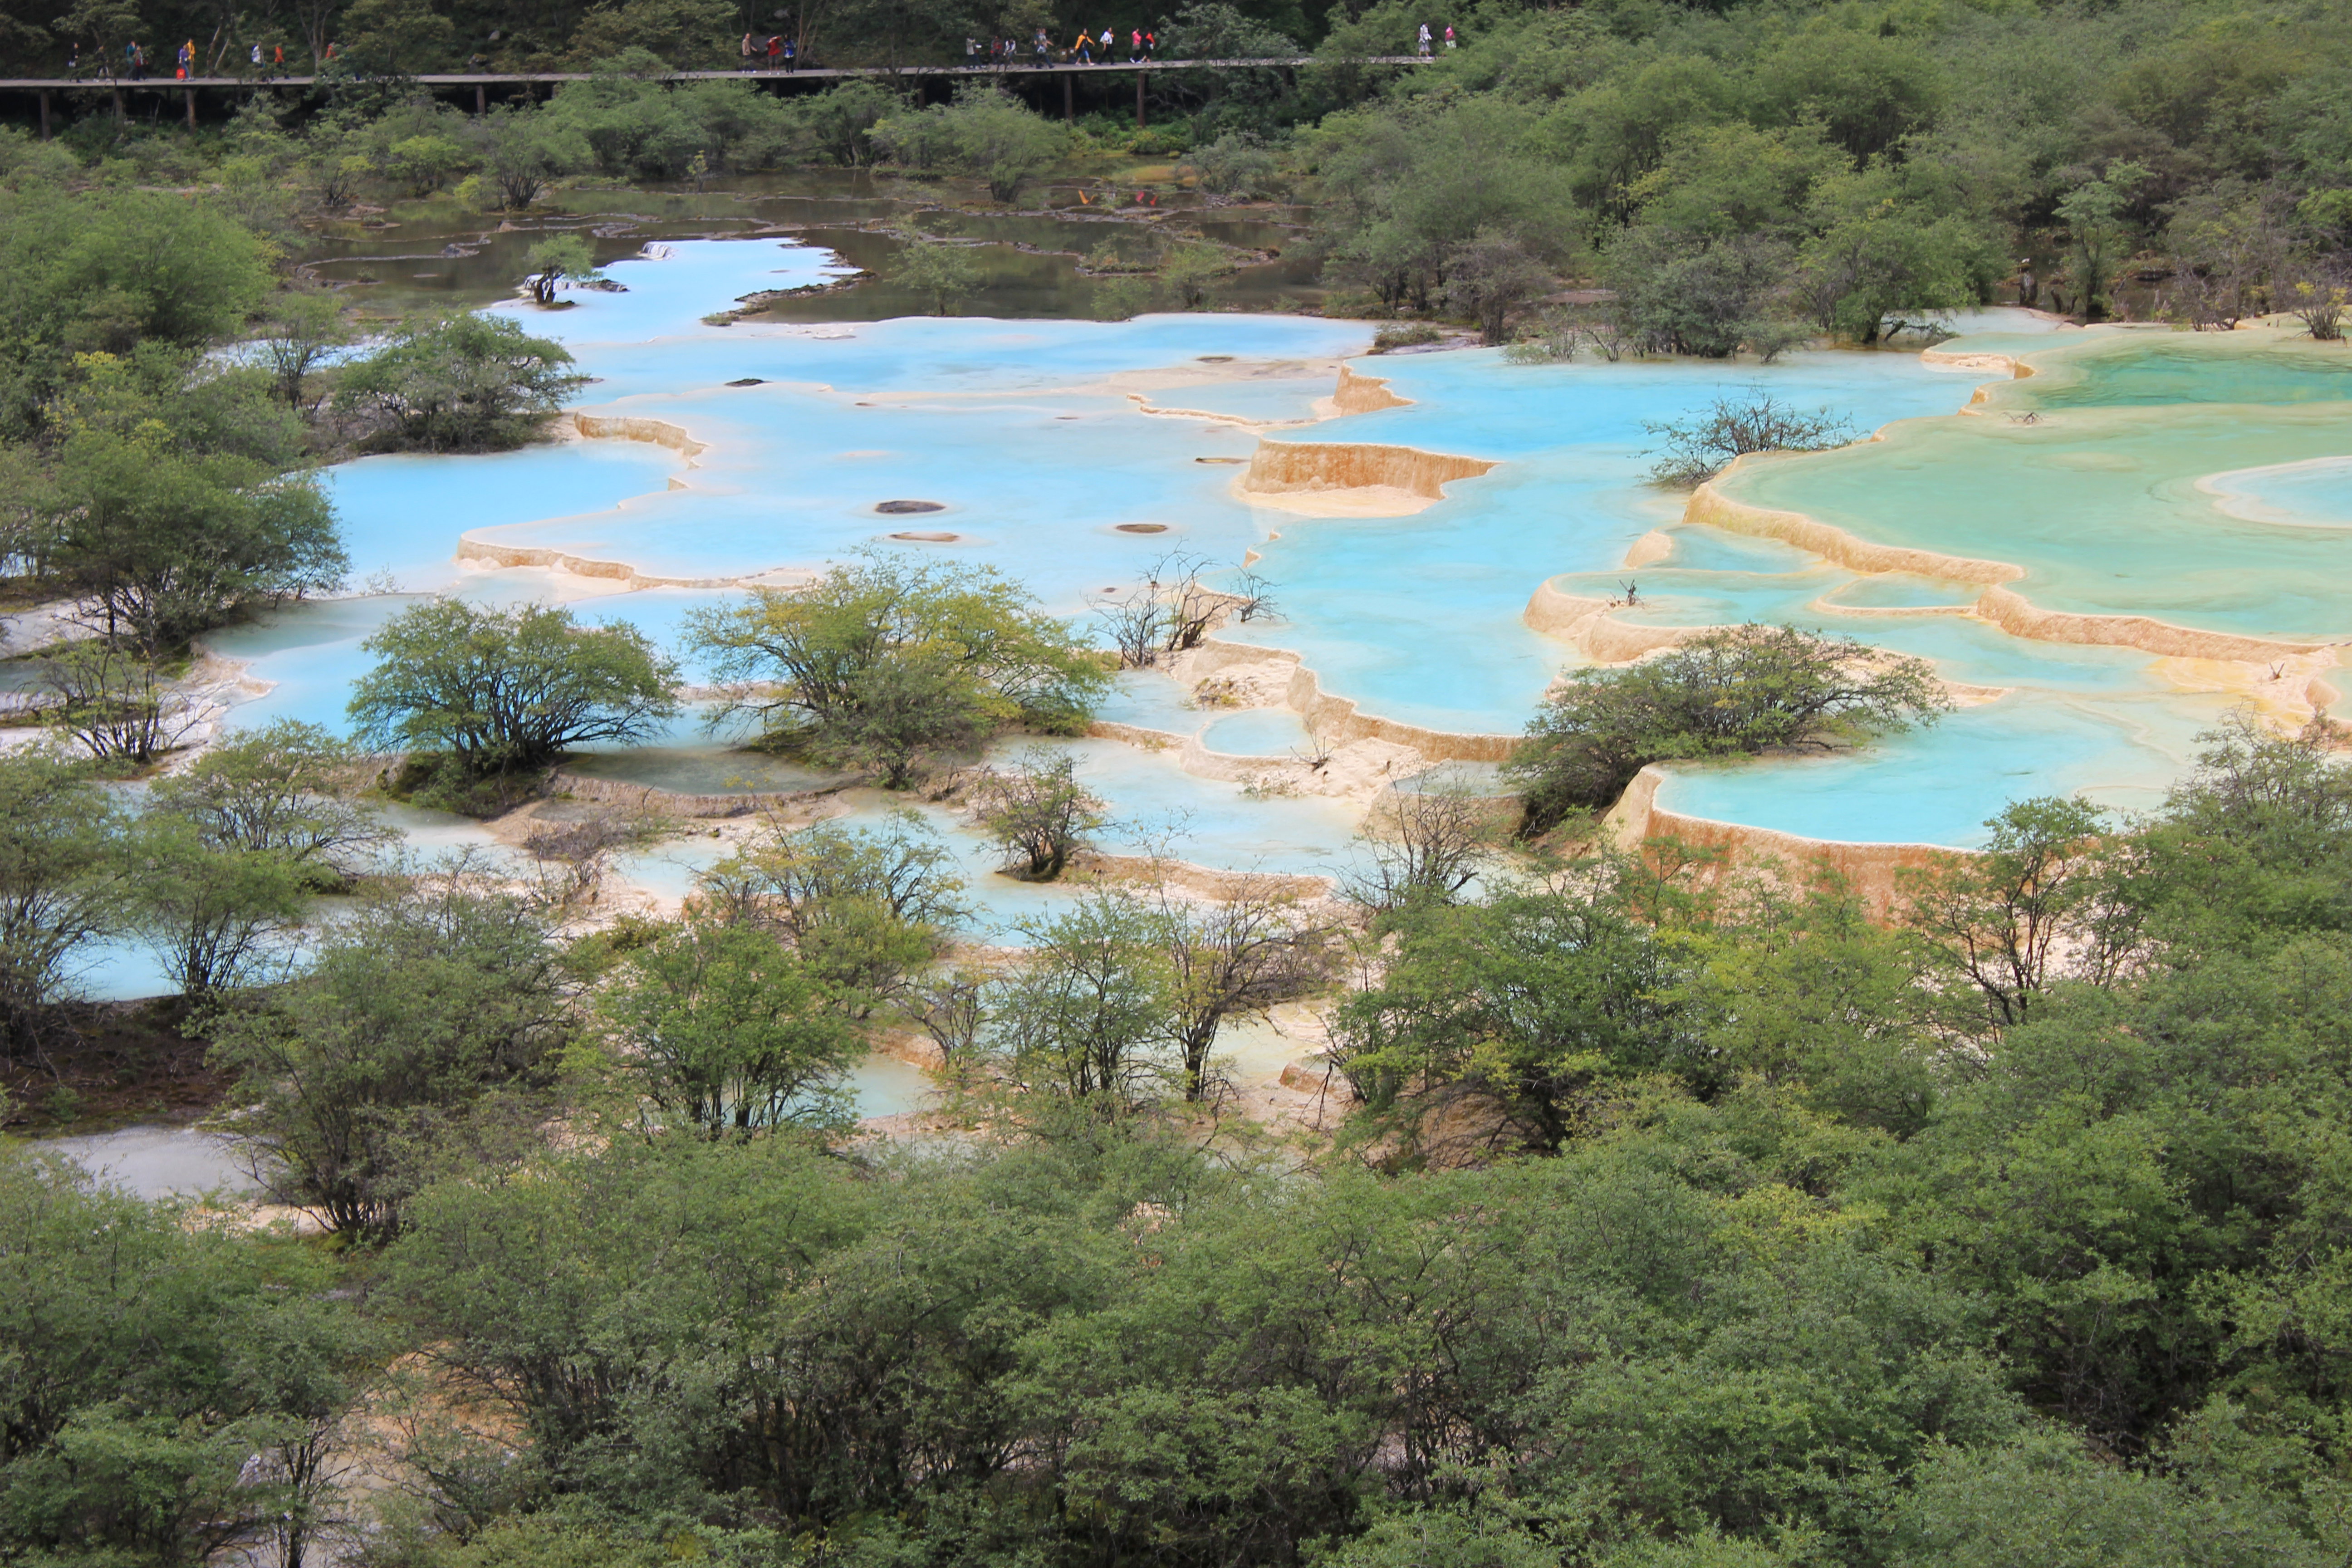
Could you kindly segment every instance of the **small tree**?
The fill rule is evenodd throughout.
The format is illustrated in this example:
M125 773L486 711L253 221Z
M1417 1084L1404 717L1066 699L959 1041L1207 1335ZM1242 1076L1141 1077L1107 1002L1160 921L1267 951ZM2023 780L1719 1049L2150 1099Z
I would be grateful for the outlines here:
M1148 585L1162 605L1166 652L1178 653L1197 647L1231 605L1227 596L1202 583L1201 573L1209 563L1207 558L1178 552L1164 555L1150 570Z
M270 1198L312 1212L331 1230L371 1240L387 1240L404 1226L408 1204L449 1142L511 1118L535 1121L544 1064L569 1037L570 1005L544 919L473 865L463 861L373 895L352 918L330 929L310 968L287 984L221 1010L212 1020L213 1060L237 1075L237 1103L252 1107L232 1131Z
M1415 780L1389 793L1358 835L1356 858L1339 879L1346 895L1369 910L1384 911L1419 905L1450 903L1476 877L1494 864L1502 834L1495 825L1493 802L1475 796L1458 779L1444 773Z
M866 703L902 694L871 677L879 665L918 663L966 682L993 731L1015 721L1064 733L1079 730L1109 674L1059 618L1038 612L1028 591L992 569L877 557L835 566L816 582L796 591L755 590L749 597L688 616L688 644L730 689L731 700L714 716L714 722L751 718L771 745L858 746Z
M1890 658L1852 639L1819 637L1792 628L1748 626L1708 630L1631 666L1571 670L1546 700L1505 768L1524 787L1524 832L1543 831L1575 811L1606 809L1643 767L1654 762L1751 755L1774 748L1828 750L1937 720L1952 704L1929 664L1916 658Z
M123 891L127 924L161 957L165 970L186 996L201 997L264 980L292 958L286 938L301 921L308 895L345 881L358 854L396 837L368 808L331 797L339 772L351 763L351 748L312 726L283 721L209 750L188 769L157 781L149 793L149 807L127 838Z
M354 857L398 839L397 831L385 826L373 806L341 795L358 760L352 746L314 725L284 719L217 742L185 769L156 781L149 792L155 809L168 811L194 826L208 843L226 850L279 855L301 868L312 886L342 883L355 868Z
M2057 977L2061 959L2096 907L2105 884L2094 850L2106 825L2099 809L2074 798L2043 797L2015 803L1986 824L1991 834L1981 853L1950 857L1925 873L1908 873L1905 923L1926 937L1952 971L1978 992L1985 1022L1995 1035L2026 1022L2037 1000Z
M1098 1115L1118 1116L1140 1108L1155 1098L1169 1076L1154 1047L1170 1038L1174 1019L1174 980L1161 917L1130 893L1097 891L1068 913L1021 926L1028 959L997 991L986 1036L1003 1078L1016 1089L1061 1095Z
M332 359L337 351L353 341L354 331L343 316L341 302L330 293L289 292L278 297L262 334L253 341L260 362L269 373L278 394L290 407L304 409L310 378Z
M837 1128L851 1119L843 1078L860 1050L860 1041L826 988L772 936L746 926L691 922L671 930L633 955L599 1005L620 1054L616 1059L656 1108L714 1138L786 1127Z
M411 321L394 333L388 343L342 374L333 399L338 413L373 426L367 439L381 448L485 452L518 447L535 437L584 378L565 369L572 356L558 343L530 337L514 321L499 314L468 312L440 321Z
M986 970L960 966L929 973L909 988L900 999L900 1007L940 1052L943 1075L959 1087L968 1087L990 1012L993 978Z
M2340 262L2302 263L2283 290L2282 305L2288 314L2303 323L2310 338L2322 342L2339 342L2343 338L2342 323L2348 299L2352 299L2352 287L2347 287L2346 271Z
M917 812L900 809L879 829L852 828L824 821L796 830L779 830L749 843L702 876L698 884L706 906L732 922L763 924L800 945L849 901L868 901L885 908L895 920L936 931L967 917L963 882L953 869L954 858Z
M1098 602L1092 612L1108 632L1123 668L1151 668L1160 659L1167 611L1160 597L1146 584L1119 597Z
M1765 235L1712 236L1683 232L1660 224L1639 224L1626 230L1609 245L1602 260L1602 278L1617 293L1612 312L1630 340L1645 351L1727 359L1745 345L1777 352L1791 340L1778 302L1790 279L1794 258L1785 242Z
M1011 203L1024 184L1058 161L1067 142L1065 132L992 85L966 87L954 102L887 119L872 128L873 142L887 155L918 168L943 162L984 179L994 201Z
M454 174L461 171L468 162L465 148L449 137L428 133L404 138L392 144L386 154L386 172L407 186L411 197L421 199L434 194Z
M1170 1038L1177 1055L1183 1096L1196 1104L1209 1098L1209 1057L1225 1023L1236 1017L1263 1015L1275 1005L1307 995L1329 978L1332 960L1331 929L1307 914L1284 885L1271 879L1250 877L1215 903L1199 904L1169 896L1163 886L1160 907L1170 971Z
M1212 287L1235 272L1235 263L1223 247L1202 241L1171 247L1161 262L1157 275L1184 310L1198 310L1205 303Z
M1180 179L1189 174L1202 191L1223 195L1246 196L1272 194L1280 189L1279 168L1274 149L1257 133L1248 131L1231 131L1195 149L1177 167Z
M1852 424L1825 407L1807 415L1780 403L1759 387L1751 387L1739 396L1718 395L1704 415L1680 421L1643 424L1648 434L1665 438L1651 473L1660 483L1694 486L1707 480L1739 456L1763 451L1811 451L1831 449L1853 440Z
M880 830L847 829L830 823L773 835L749 845L702 876L696 904L715 918L772 932L788 942L811 973L832 988L844 1005L862 1014L881 999L901 994L907 975L939 957L947 944L946 928L967 916L962 882L953 870L953 858L917 813L899 812Z
M521 211L535 203L553 181L587 164L591 155L586 143L569 127L533 110L510 107L492 110L467 122L477 157L495 184L504 209Z
M901 248L887 268L886 276L899 286L931 301L934 314L947 315L950 302L971 293L980 284L980 271L969 247L949 241L931 239L908 230L898 230Z
M73 644L42 662L42 685L57 700L56 723L99 761L143 767L177 747L201 721L201 715L184 696L173 690L156 667L131 650L99 639Z
M226 848L209 839L196 824L166 808L142 816L125 846L126 923L158 957L165 973L184 996L205 1000L223 991L264 982L291 960L284 937L300 923L306 891L300 869L283 853Z
M548 237L533 245L525 258L529 275L527 281L535 301L543 307L553 303L560 285L566 280L582 281L601 276L589 240L578 234L566 232Z
M43 1011L69 981L75 950L116 924L118 887L115 837L121 825L118 796L94 784L89 765L44 748L18 748L0 754L0 1057L16 1058L37 1045Z
M2231 330L2241 320L2260 313L2263 300L2283 284L2294 224L2290 198L2280 190L2252 190L2229 181L2169 204L2166 237L2175 276L2170 292L2173 308L2199 330Z
M404 610L361 645L379 662L355 684L348 710L367 743L450 758L471 779L543 767L571 748L593 742L639 743L677 713L677 668L632 626L579 626L568 608L527 605L507 610L438 598Z
M823 749L842 760L877 769L884 789L900 790L914 781L926 758L937 753L975 752L995 731L1000 716L984 689L945 658L911 658L877 664L859 676L853 689L855 720L835 729Z
M1493 346L1506 342L1508 317L1554 285L1553 276L1516 237L1491 229L1455 247L1447 255L1445 297L1450 308L1478 321L1484 344Z
M337 538L331 507L313 477L299 470L306 437L299 416L278 403L263 375L248 372L208 374L169 353L145 349L133 356L82 355L76 382L48 410L64 437L55 447L51 479L36 497L42 514L44 565L60 589L82 602L79 617L110 643L134 642L151 660L170 658L194 635L245 612L338 584L348 563Z
M2071 280L2076 289L2076 307L2086 321L2100 321L2109 310L2108 288L2130 249L2133 233L2122 216L2135 191L2149 178L2149 171L2136 163L2113 163L2103 178L2085 179L2058 200L2056 212L2069 230Z
M975 821L1005 853L1005 869L1032 881L1052 880L1060 875L1071 856L1090 844L1092 835L1108 824L1103 802L1076 779L1073 757L1032 749L1010 771L989 770L972 790Z

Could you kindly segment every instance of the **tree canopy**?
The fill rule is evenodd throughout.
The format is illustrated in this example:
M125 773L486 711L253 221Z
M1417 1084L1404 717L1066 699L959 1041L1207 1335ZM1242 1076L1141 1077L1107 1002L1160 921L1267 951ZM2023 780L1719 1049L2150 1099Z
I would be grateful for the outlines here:
M408 606L361 644L379 663L355 683L349 710L362 738L371 744L451 759L472 778L542 767L571 749L589 742L641 741L677 711L675 666L627 624L580 626L568 608L531 605L501 610L446 597Z
M811 747L823 760L878 767L893 788L904 784L925 752L964 751L1014 723L1066 733L1081 725L1109 675L1067 625L1036 609L1026 591L991 567L919 563L880 554L834 566L806 588L757 589L742 603L697 609L688 618L688 646L734 692L721 718L750 721L770 745Z

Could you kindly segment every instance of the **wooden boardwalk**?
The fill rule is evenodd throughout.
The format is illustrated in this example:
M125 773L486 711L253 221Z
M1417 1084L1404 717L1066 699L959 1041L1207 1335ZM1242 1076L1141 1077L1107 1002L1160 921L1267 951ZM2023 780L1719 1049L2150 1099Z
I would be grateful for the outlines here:
M1303 57L1162 59L1083 64L1069 60L1005 65L909 65L895 67L824 67L667 72L660 80L676 81L742 79L761 84L837 80L860 78L918 81L974 78L1028 82L1056 75L1062 79L1066 116L1070 112L1072 82L1076 77L1127 74L1135 76L1138 124L1142 123L1145 80L1150 73L1258 67L1294 68L1318 64L1409 66L1431 63L1429 57L1400 56L1330 60ZM0 79L0 92L37 96L41 133L49 136L53 99L60 92L111 92L121 111L128 93L183 93L187 123L195 125L197 93L248 93L283 89L309 89L320 79L313 74L268 75L262 73L184 79L152 75L136 81L94 72L79 77ZM562 84L592 79L592 72L531 73L484 72L433 73L405 79L420 86L438 89L473 88L476 111L487 110L492 88L504 88L535 95L543 85L550 96Z

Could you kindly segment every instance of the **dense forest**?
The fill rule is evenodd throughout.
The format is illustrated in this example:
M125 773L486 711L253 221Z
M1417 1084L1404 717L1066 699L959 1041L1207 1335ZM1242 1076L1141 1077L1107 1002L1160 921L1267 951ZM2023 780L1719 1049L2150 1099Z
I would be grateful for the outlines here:
M1764 353L1822 332L1869 342L1933 310L1999 297L2094 319L2116 311L2221 327L2263 310L2310 308L2326 337L2340 300L2352 136L2341 7L2312 5L1677 5L1653 0L1541 10L1493 3L1440 19L1392 3L1317 14L1199 3L1168 16L1050 16L1041 5L996 14L897 0L762 14L681 0L522 11L406 0L184 10L93 1L48 22L13 21L0 44L24 70L55 71L77 47L87 77L136 37L161 61L184 40L236 73L257 44L303 65L335 46L320 93L299 103L267 96L224 132L177 140L116 121L95 87L67 136L82 157L181 181L217 169L300 187L329 207L363 192L425 194L474 177L483 207L528 205L550 179L583 172L662 181L798 163L877 163L981 174L1002 202L1053 170L1082 172L1120 153L1185 157L1177 175L1223 198L1284 193L1318 205L1321 248L1350 309L1443 313L1573 351L1583 323L1530 331L1525 308L1559 278L1601 281L1620 296L1599 341L1677 353ZM1316 56L1315 65L1160 74L1152 128L1138 131L1100 111L1067 130L1051 113L1005 121L999 93L929 108L881 84L776 99L741 81L662 86L667 69L733 65L742 31L798 30L818 55L846 63L961 61L965 40L1050 34L1062 56L1079 26L1154 27L1162 55ZM478 120L403 95L404 77L471 61L499 68L603 69L599 84ZM1404 48L1430 20L1455 26L1462 43L1421 68L1361 63Z
M406 0L188 5L88 0L0 15L0 52L39 73L193 43L206 62L335 57L316 92L266 92L196 130L117 115L103 84L63 99L57 139L0 132L0 559L10 605L73 602L22 709L56 743L0 752L0 1058L30 1120L73 1121L59 1063L93 1026L69 982L91 942L144 942L179 986L156 1031L197 1041L286 1226L122 1196L28 1143L0 1143L0 1563L499 1568L686 1563L1035 1568L1134 1563L1339 1568L2248 1568L2352 1557L2352 774L2334 725L2286 735L2233 719L2160 810L2128 819L2055 798L2009 806L1982 853L1925 863L1871 900L1820 867L1730 868L1677 843L1611 850L1590 825L1644 762L1869 741L1947 705L1930 671L1781 628L1737 628L1556 689L1513 760L1517 821L1442 790L1366 839L1333 897L1250 880L1207 903L1155 877L1097 885L992 956L950 938L970 895L920 824L773 830L708 872L677 920L583 920L583 893L644 822L583 819L529 845L530 879L389 857L384 797L499 812L569 745L642 735L676 712L679 657L718 661L761 742L898 785L952 786L1018 877L1068 876L1102 817L1065 756L967 767L987 740L1079 728L1111 665L1160 659L1236 600L1184 572L1116 627L1072 629L1005 578L865 561L696 618L678 649L556 609L422 603L373 634L344 736L273 725L157 770L205 732L179 689L203 631L341 584L348 571L318 465L359 452L512 447L579 388L564 350L499 315L360 320L299 268L319 226L367 213L546 216L577 180L684 185L798 166L894 170L909 190L1018 207L1055 181L1160 184L1308 206L1331 312L1475 328L1517 357L1770 356L1810 340L1874 347L1987 299L2213 329L2278 310L2336 338L2352 196L2352 47L2342 5L1510 5L969 10L938 0L509 6ZM904 79L797 91L664 79L788 27L816 59L960 60L964 38L1153 26L1161 54L1317 58L1157 83L1150 128L985 89L929 103ZM1295 1139L1234 1117L1216 1052L1229 1024L1300 1000L1323 1009L1344 1124ZM872 1040L922 1038L943 1064L944 1132L901 1142L857 1131L845 1086ZM1213 306L1232 259L1202 242L1119 265L1107 313ZM548 100L454 106L409 79L469 60L596 72ZM542 299L596 272L581 237L551 227L511 280ZM911 233L897 267L943 310L974 283ZM1427 21L1461 38L1425 68L1375 67ZM1661 471L1686 482L1720 458L1695 426Z
M223 973L206 1022L236 1079L229 1127L273 1162L272 1194L320 1218L330 1245L95 1187L33 1145L0 1149L0 1544L9 1562L2214 1565L2340 1563L2347 1549L2343 1128L2352 1109L2352 779L2330 736L2281 737L2239 723L2153 818L2028 801L1978 857L1954 857L1867 910L1848 889L1802 869L1711 879L1703 857L1574 855L1505 867L1474 843L1482 891L1442 872L1365 878L1335 923L1267 892L1212 908L1114 884L1029 931L1009 968L936 961L961 890L916 830L782 832L719 868L688 917L562 940L553 907L465 865L372 879L301 976L257 986ZM1222 1017L1356 975L1336 1003L1332 1060L1360 1108L1336 1139L1276 1140L1215 1108L1193 1048ZM14 952L110 893L98 785L39 761L1 760ZM340 863L370 832L366 807L319 794L245 850L196 851L234 805L289 796L272 737L220 752L156 806L201 867ZM839 1077L863 1030L913 1019L945 1048L962 1131L905 1144L854 1138L841 1117ZM142 918L194 930L188 904L157 898Z

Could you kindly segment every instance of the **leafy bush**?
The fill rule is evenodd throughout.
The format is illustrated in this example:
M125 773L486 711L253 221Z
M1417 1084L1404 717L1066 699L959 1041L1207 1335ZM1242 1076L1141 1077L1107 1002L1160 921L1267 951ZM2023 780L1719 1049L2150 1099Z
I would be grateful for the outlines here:
M1192 175L1200 189L1213 195L1247 197L1268 195L1279 193L1278 164L1274 148L1262 136L1249 131L1231 131L1192 151L1178 167L1179 176Z
M887 778L903 784L926 753L962 750L1016 722L1064 732L1080 728L1109 675L1065 623L1036 610L1025 591L991 568L921 563L878 555L835 567L813 584L793 591L761 589L740 603L695 611L688 620L688 641L733 692L719 719L750 720L769 744L806 748L825 760L881 767Z
M403 1228L407 1205L451 1142L478 1137L488 1143L536 1119L529 1104L544 1083L544 1067L572 1032L562 976L546 922L523 901L464 863L373 893L352 918L329 929L309 969L284 986L226 1008L211 1026L215 1060L237 1075L238 1103L252 1106L233 1131L274 1198L314 1214L331 1229L362 1239L384 1240Z
M0 757L0 1061L28 1057L42 1042L45 1009L68 990L78 948L116 923L118 887L112 842L119 823L120 799L94 783L89 764L71 762L60 753L37 748L13 748Z
M1654 224L1632 227L1612 243L1603 258L1603 278L1616 292L1618 319L1648 351L1720 359L1748 346L1768 361L1806 334L1787 321L1777 302L1793 264L1787 246L1766 236L1744 235L1720 238L1685 234Z
M76 194L43 182L28 182L20 189L0 189L0 434L27 435L42 424L44 405L66 384L78 353L104 352L124 356L142 342L194 349L234 331L266 295L270 284L268 253L257 237L226 215L205 204L161 191L104 188Z
M1009 94L990 84L962 89L953 102L886 119L872 127L872 142L881 153L912 168L947 166L984 178L993 199L1011 202L1024 184L1063 157L1067 138L1060 127L1030 111Z
M897 234L902 247L886 267L885 275L896 284L930 300L936 314L947 314L950 302L971 292L981 282L981 269L970 247L933 238L908 229Z
M514 321L500 315L468 312L436 321L411 321L397 331L384 345L343 372L333 396L336 412L361 423L367 444L379 449L443 452L501 450L520 446L538 436L563 400L586 379L562 368L572 363L571 354L555 342L530 337Z
M1936 720L1952 705L1929 665L1916 658L1890 658L1852 639L1820 637L1788 627L1748 626L1707 630L1635 664L1570 670L1547 699L1505 767L1524 790L1525 828L1532 832L1549 828L1574 811L1605 809L1648 763L1751 755L1776 748L1829 750Z
M641 743L677 711L675 666L631 626L578 626L569 608L527 605L507 610L438 598L404 610L360 646L377 658L376 667L354 683L349 710L364 742L450 760L467 779L543 768L569 749L592 742Z
M58 445L47 491L33 498L42 516L40 553L54 582L95 605L94 630L140 648L151 661L176 653L192 635L255 609L338 584L346 566L328 500L309 474L288 469L301 458L302 424L291 409L273 402L270 380L258 371L206 374L152 345L132 356L85 355L77 362L78 382L51 408L71 423Z
M862 1046L827 986L772 935L747 926L688 921L631 954L598 1005L617 1048L614 1064L661 1114L714 1139L782 1128L837 1129L851 1120L844 1078Z

